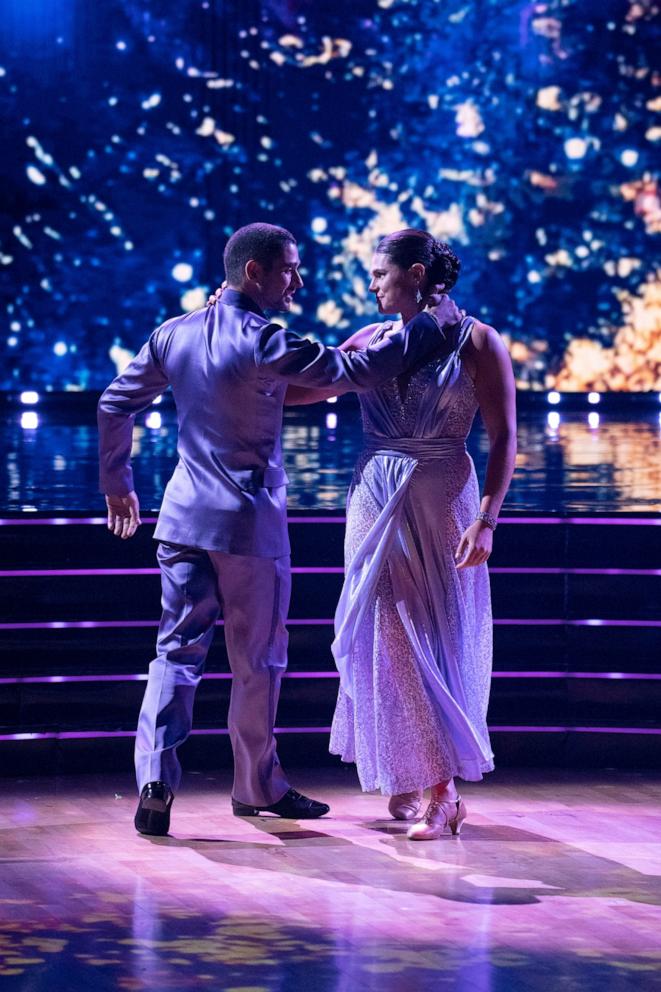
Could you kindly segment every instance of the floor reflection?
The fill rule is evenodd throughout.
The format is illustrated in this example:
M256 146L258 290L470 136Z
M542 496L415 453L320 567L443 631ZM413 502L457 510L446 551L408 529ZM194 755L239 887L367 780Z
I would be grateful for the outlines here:
M618 412L549 413L539 410L522 412L519 423L519 457L504 510L540 512L657 512L661 510L661 462L658 457L661 426L658 413L650 411L628 416ZM97 482L96 430L92 423L63 423L41 413L22 426L18 410L0 428L0 440L7 454L0 478L0 498L5 511L21 510L86 512L102 509ZM328 409L286 412L284 442L287 473L290 478L289 501L290 509L341 510L361 443L360 417L355 405L338 404ZM134 435L135 475L144 512L156 511L176 458L176 427L173 410L163 408L157 421L152 413L140 416ZM488 448L484 431L476 425L468 442L479 474L483 479Z
M466 788L470 818L461 837L417 845L407 840L399 824L383 819L384 797L360 794L344 772L329 771L302 776L331 802L333 815L311 826L278 820L239 821L229 813L229 778L189 775L173 809L173 836L151 840L134 835L131 822L134 803L132 783L116 795L117 776L62 780L6 781L0 826L3 847L0 910L7 921L0 936L0 977L7 992L52 988L76 992L218 989L223 992L380 992L466 988L476 992L545 992L551 979L565 988L623 990L650 987L661 959L656 940L661 914L658 779L651 775L501 772L491 782ZM621 810L637 823L635 838ZM27 804L33 813L28 825L23 814Z

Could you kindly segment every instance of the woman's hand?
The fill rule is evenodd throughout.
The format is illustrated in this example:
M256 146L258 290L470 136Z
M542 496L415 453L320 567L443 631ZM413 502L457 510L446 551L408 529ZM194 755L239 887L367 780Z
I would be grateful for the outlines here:
M214 291L209 297L207 301L207 306L211 306L218 302L221 298L222 294L224 290L227 286L227 282L225 280L221 286Z
M486 562L491 553L493 544L493 532L482 520L476 520L465 530L461 538L455 554L455 561L457 569L477 566Z

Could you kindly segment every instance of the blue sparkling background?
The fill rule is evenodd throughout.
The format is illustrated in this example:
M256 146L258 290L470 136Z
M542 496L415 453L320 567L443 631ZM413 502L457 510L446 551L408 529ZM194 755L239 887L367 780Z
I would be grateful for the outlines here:
M258 218L284 224L300 238L306 284L291 326L336 342L374 316L364 271L378 236L404 226L423 227L452 243L465 264L455 295L462 306L506 332L520 386L538 388L661 389L661 339L655 236L661 228L661 212L653 159L660 136L661 77L652 64L657 5L647 0L553 0L547 3L438 0L391 0L321 3L304 0L169 2L165 0L3 0L0 21L0 96L4 209L0 234L1 388L100 389L164 318L199 305L222 277L222 248L231 230Z

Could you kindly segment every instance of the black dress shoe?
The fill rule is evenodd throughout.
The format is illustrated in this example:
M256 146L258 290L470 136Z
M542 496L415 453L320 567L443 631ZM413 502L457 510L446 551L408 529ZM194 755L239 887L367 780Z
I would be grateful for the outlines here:
M134 821L135 827L138 832L145 835L164 836L168 834L170 822L170 810L174 797L170 787L161 781L147 783L142 790Z
M257 816L263 812L272 813L283 818L298 819L311 819L320 817L329 812L330 808L327 804L316 801L305 796L290 788L278 802L268 806L255 806L241 803L232 798L232 807L234 815L246 817Z

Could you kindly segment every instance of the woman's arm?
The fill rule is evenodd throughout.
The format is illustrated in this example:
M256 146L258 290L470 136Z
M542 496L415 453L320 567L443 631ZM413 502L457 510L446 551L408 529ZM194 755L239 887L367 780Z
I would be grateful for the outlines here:
M285 400L285 406L302 405L308 405L327 400L337 395L337 390L333 388L310 388L288 385ZM347 352L353 350L358 350L366 347L375 330L375 324L370 324L354 334L338 346L339 350Z
M500 511L514 470L516 453L516 424L515 385L510 358L502 339L492 327L476 321L472 332L468 355L475 367L475 386L480 411L489 439L489 454L480 511L495 521ZM455 557L460 568L481 564L487 560L492 550L493 530L484 519L477 519L462 535Z

